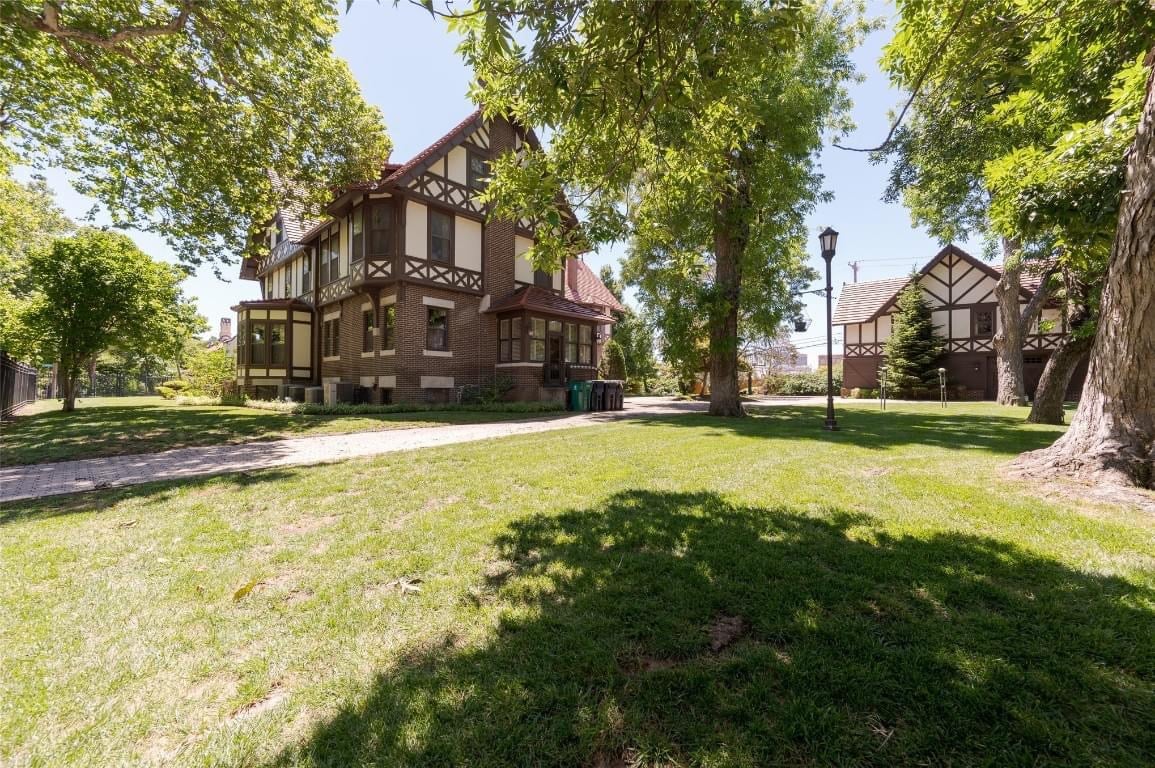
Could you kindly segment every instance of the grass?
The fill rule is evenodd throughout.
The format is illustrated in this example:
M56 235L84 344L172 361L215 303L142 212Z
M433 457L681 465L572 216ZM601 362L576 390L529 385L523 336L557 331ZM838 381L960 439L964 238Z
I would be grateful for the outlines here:
M393 414L357 413L334 415L303 415L244 407L176 405L159 397L109 397L78 400L78 410L69 415L63 412L59 401L39 401L10 423L4 425L0 464L7 466L162 451L168 449L316 435L512 420L527 417L523 412L488 412L459 410L410 412Z
M821 407L782 406L738 422L687 415L508 438L343 463L111 490L0 510L0 759L19 765L374 766L1152 765L1155 755L1155 519L1132 510L1046 498L1001 477L1000 468L1013 454L1050 443L1060 429L1021 424L1022 412L969 403L941 411L930 405L894 405L884 414L863 404L839 409L841 433L823 433Z

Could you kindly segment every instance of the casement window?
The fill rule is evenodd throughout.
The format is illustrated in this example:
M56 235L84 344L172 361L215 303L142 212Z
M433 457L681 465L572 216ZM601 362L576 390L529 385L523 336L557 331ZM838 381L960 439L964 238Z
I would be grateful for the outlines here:
M362 206L357 206L351 211L349 219L350 243L351 250L350 255L351 262L357 262L362 260L364 256L364 237L363 226L364 210Z
M284 298L293 298L292 289L292 271L291 267L285 267L283 273L284 278L283 295Z
M238 319L238 327L235 339L237 350L237 361L239 365L246 364L248 360L247 329L247 324L243 316Z
M995 325L994 309L990 308L976 308L972 310L973 322L973 337L990 337L994 335Z
M429 213L429 252L431 260L448 264L453 264L453 217L446 213L430 208Z
M339 357L340 353L339 346L340 318L329 320L324 322L322 326L322 356L327 358L332 357Z
M307 292L312 290L312 259L311 254L307 254L302 260L302 293Z
M339 230L335 227L320 237L318 241L318 250L320 266L320 285L326 285L340 278L340 241Z
M373 351L374 327L374 312L370 309L362 311L362 352L368 353Z
M553 276L551 272L534 269L534 285L541 288L552 289L553 285Z
M593 340L592 327L588 325L580 325L578 328L578 364L589 365L593 363Z
M499 324L499 360L503 362L516 362L521 360L521 317L502 319Z
M252 365L279 365L284 364L286 357L286 322L262 321L249 322L245 346L247 353L247 362Z
M565 325L565 334L566 348L565 359L567 363L578 363L578 325L570 323Z
M382 307L381 334L381 350L390 350L394 349L396 313L396 306L391 304Z
M546 329L546 321L542 318L530 318L528 331L529 343L529 360L533 362L543 362L545 359L546 345L545 339Z
M429 306L427 310L427 325L426 350L445 351L449 350L448 325L448 309Z
M269 325L269 361L270 365L283 365L286 360L286 324L281 322L271 322Z
M484 190L489 175L489 165L487 160L479 154L469 150L467 162L467 185L470 189L477 190Z
M368 254L376 256L390 255L393 251L393 234L394 220L392 203L387 202L376 202L369 206L368 223Z

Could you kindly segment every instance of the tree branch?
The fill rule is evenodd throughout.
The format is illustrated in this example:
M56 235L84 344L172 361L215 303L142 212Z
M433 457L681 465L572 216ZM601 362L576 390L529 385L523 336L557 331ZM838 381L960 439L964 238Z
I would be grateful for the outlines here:
M194 0L186 0L180 4L180 11L165 24L129 26L108 35L102 35L86 30L60 25L60 13L63 0L45 0L41 14L37 15L26 9L18 6L13 16L16 25L27 30L45 33L60 40L79 41L108 50L116 50L129 41L141 39L175 34L183 30L192 12Z
M889 148L895 133L901 125L908 111L920 93L923 84L937 63L939 58L949 42L953 39L957 30L967 15L970 0L966 0L962 5L959 13L948 32L944 36L913 84L910 95L892 124L884 141L878 146L871 148L859 148L843 146L836 141L832 145L838 149L855 152L868 153L883 151Z

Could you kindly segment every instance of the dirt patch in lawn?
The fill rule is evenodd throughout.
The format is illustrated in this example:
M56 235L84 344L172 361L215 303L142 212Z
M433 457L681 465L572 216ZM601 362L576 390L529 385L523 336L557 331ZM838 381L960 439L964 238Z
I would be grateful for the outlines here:
M288 697L288 691L278 682L261 698L237 709L230 716L230 721L234 721L255 716L271 710L283 702Z

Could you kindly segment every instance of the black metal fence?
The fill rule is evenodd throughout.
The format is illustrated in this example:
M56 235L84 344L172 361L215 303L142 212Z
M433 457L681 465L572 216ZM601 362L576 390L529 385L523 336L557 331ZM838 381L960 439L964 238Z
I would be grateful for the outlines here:
M6 352L0 350L0 418L8 418L20 407L25 404L36 400L37 394L37 370L33 367L12 359Z

